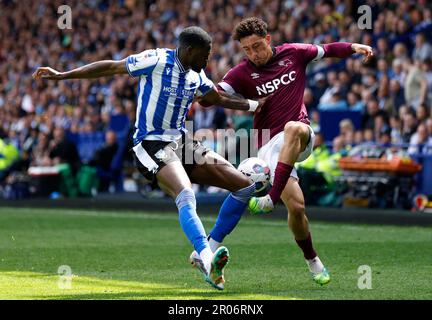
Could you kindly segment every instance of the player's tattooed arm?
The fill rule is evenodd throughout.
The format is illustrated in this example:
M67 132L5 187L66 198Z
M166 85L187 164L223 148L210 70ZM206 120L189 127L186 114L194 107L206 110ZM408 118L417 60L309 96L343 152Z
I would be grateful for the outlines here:
M255 112L261 108L266 101L268 97L263 98L256 100L245 99L241 97L234 95L229 94L222 90L218 91L216 90L212 90L206 94L198 99L198 102L205 106L217 105L226 108L230 109L248 111Z
M115 60L103 60L92 63L83 66L66 72L61 72L49 67L39 67L32 75L34 79L60 80L73 79L86 79L97 78L106 76L110 76L118 74L127 74L127 72L125 64L125 60L113 61Z

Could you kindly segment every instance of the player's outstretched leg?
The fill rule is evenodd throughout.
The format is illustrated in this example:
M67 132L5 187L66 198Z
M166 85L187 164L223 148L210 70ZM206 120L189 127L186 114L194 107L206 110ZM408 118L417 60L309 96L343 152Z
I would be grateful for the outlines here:
M309 223L305 213L304 198L302 191L296 178L290 178L281 198L288 210L288 224L294 235L296 243L302 251L313 280L316 284L324 285L330 282L331 279L328 271L324 266L317 254L313 246L311 234L309 230Z
M240 189L229 194L225 199L219 211L215 224L208 237L210 246L213 252L217 249L227 235L228 235L232 232L239 222L246 208L248 202L255 190L255 184L247 181L248 186ZM238 178L243 178L242 174L238 173L240 177Z
M246 207L247 203L255 189L255 185L254 184L235 192L230 193L226 198L220 209L215 225L207 238L212 252L216 252L226 236L233 230L238 223ZM196 251L193 251L190 256L189 260L192 266L197 268L200 272L204 274L204 266L200 256Z
M253 182L251 185L229 194L225 199L221 207L214 226L207 238L212 252L215 252L221 244L226 236L232 232L240 220L242 215L246 209L247 203L255 189L255 185ZM200 257L195 250L190 256L190 263L199 270L202 271Z
M312 138L313 133L308 125L301 122L296 122L292 121L287 123L284 128L284 137L283 144L280 151L277 165L275 169L272 187L267 195L262 197L253 197L249 202L248 209L253 214L263 214L270 213L279 200L294 167L295 162L304 160L309 155L311 150L305 150L309 147L312 148L312 144L309 144ZM303 153L305 154L304 159L303 158Z
M240 220L247 206L248 201L255 190L255 184L242 174L231 164L225 159L213 151L210 151L205 154L205 160L200 165L196 165L190 175L193 182L208 185L216 186L231 191L231 192L225 199L221 207L215 224L208 237L209 244L212 251L216 253L225 237L232 232ZM202 262L199 256L195 250L189 257L190 263L202 273ZM224 282L223 275L222 271L222 279Z
M174 198L178 209L180 224L185 234L202 260L202 265L204 272L204 279L214 287L218 287L219 283L215 283L213 280L221 281L215 277L209 277L213 269L214 259L214 255L210 248L204 227L196 211L196 200L195 195L191 187L191 183L180 161L174 161L163 167L157 174L158 182L160 186L166 193Z

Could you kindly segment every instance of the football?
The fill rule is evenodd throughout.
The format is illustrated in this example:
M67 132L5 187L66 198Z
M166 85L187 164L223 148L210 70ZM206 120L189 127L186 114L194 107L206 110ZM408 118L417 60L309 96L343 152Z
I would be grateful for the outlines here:
M261 196L266 195L270 187L270 168L265 161L256 157L252 157L244 160L240 163L237 169L243 174L251 179L256 184L256 188L253 196Z

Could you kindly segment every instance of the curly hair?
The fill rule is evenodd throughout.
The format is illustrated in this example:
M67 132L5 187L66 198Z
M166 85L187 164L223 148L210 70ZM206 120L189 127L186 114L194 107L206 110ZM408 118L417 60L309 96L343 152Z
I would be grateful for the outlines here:
M236 40L240 41L241 39L254 34L263 37L267 35L268 31L268 27L266 22L259 18L255 17L251 17L243 20L237 24L234 30L232 37L235 41Z

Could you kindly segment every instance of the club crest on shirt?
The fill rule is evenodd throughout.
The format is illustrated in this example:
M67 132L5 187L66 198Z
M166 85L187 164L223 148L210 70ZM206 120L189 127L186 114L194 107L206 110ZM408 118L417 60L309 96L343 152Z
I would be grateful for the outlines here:
M189 86L189 90L192 90L196 88L197 86L197 82L190 82Z
M162 161L166 160L168 157L167 153L162 149L158 151L155 155L156 158Z
M132 62L133 66L136 66L137 63L141 61L149 58L152 57L156 56L156 51L154 50L146 50L140 54L133 56L132 55L131 64Z
M281 66L285 66L285 67L290 65L294 63L288 58L283 60L282 60L278 62L278 65Z

